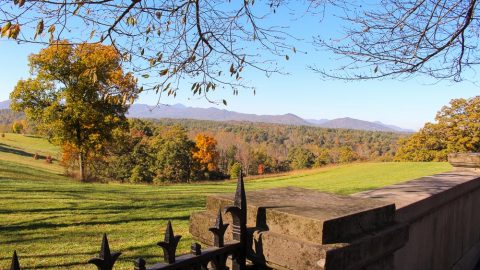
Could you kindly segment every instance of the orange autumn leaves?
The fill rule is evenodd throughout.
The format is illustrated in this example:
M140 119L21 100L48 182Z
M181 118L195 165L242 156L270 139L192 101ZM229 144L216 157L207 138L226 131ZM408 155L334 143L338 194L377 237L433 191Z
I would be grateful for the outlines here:
M196 149L192 153L194 159L202 166L204 170L211 172L216 171L219 157L218 151L216 150L217 142L213 137L203 134L198 134L195 138Z

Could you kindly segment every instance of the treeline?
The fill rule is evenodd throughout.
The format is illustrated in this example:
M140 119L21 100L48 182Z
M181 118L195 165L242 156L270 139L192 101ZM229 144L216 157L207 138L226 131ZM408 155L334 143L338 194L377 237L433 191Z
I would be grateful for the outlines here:
M211 179L222 179L236 176L240 169L248 175L284 172L289 170L319 167L327 165L360 161L388 161L393 160L398 139L407 136L402 134L353 130L329 129L301 126L239 122L232 123L194 120L151 120L129 119L129 129L116 131L113 138L100 156L91 155L88 169L94 177L106 180L113 179L122 181L159 183L168 182L185 182ZM66 144L63 148L63 162L71 173L75 170L77 154Z
M452 99L449 104L443 107L436 114L435 123L428 123L418 132L409 137L399 141L399 148L395 157L395 161L447 161L449 153L462 152L480 152L480 96L476 96L468 99Z
M32 130L31 125L28 125L27 121L25 120L25 116L23 113L15 112L9 109L0 109L0 132L13 132L18 133L29 132L29 134Z

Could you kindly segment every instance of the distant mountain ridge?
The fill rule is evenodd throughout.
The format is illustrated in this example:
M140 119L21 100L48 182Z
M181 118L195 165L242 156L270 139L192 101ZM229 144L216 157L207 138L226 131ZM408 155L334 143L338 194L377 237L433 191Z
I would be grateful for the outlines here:
M0 104L0 109L10 109L11 100L7 100L5 101L1 101Z
M317 126L328 128L354 129L363 130L376 131L399 132L414 132L414 130L406 129L401 128L393 125L388 125L378 121L372 122L346 117L344 118L339 118L327 121L323 123L318 124Z
M257 122L281 124L292 125L299 125L314 126L326 128L333 128L352 129L372 131L395 132L415 132L414 130L406 129L395 126L382 123L378 121L374 122L365 121L347 117L330 120L326 119L304 119L294 114L272 115L263 115L240 113L211 107L209 108L202 108L188 107L181 104L152 106L144 104L133 104L130 109L127 116L135 118L148 118L159 119L163 118L182 119L208 120L215 121L238 121Z
M346 117L329 120L330 119L304 119L296 115L291 113L280 115L262 115L241 113L212 107L208 108L204 108L188 107L182 104L153 106L144 104L135 104L130 107L127 116L133 118L143 118L160 119L164 118L179 119L209 120L212 121L235 121L256 122L291 125L298 125L313 126L327 128L353 129L360 130L390 132L415 132L414 130L401 128L393 125L389 125L378 121L372 122ZM9 109L10 104L10 100L0 102L0 109Z
M275 115L261 115L240 113L211 107L209 108L203 108L187 107L181 104L152 106L144 104L133 104L130 109L127 116L135 118L151 118L158 119L162 118L183 119L208 120L217 121L238 121L259 122L283 124L296 125L311 125L309 122L293 114Z

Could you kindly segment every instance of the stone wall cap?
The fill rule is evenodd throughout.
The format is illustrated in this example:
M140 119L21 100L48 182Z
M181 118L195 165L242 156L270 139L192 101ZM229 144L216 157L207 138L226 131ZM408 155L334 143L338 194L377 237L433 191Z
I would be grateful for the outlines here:
M451 165L456 168L472 168L479 169L480 167L480 153L452 153L448 155L448 160Z
M375 200L328 193L308 189L293 187L283 187L264 190L260 190L247 192L247 222L249 226L268 228L272 232L281 233L317 243L336 243L350 239L361 233L377 229L389 225L394 219L395 206L391 203ZM218 194L207 197L207 211L212 213L233 203L233 194Z

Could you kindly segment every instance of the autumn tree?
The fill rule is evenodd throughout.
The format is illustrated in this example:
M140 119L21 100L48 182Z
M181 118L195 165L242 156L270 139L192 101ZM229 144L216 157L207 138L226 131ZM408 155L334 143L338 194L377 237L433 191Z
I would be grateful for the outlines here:
M351 147L345 146L343 147L341 147L339 151L339 162L342 163L349 163L354 161L358 159L358 155L353 151Z
M480 95L469 99L455 99L451 101L449 105L443 107L437 114L435 119L437 123L428 123L418 132L407 139L401 142L395 158L399 160L426 161L446 161L448 153L459 152L480 152Z
M189 139L184 129L178 126L173 126L161 132L152 139L151 145L155 155L154 168L155 175L153 180L155 183L170 182L188 182L193 179L193 175L195 166L196 165L192 153L195 148L195 143Z
M300 169L311 168L313 165L315 161L315 156L310 150L300 147L296 147L292 149L291 149L288 155L288 159L290 163L290 167L293 169Z
M233 179L237 179L240 174L242 171L242 166L239 162L235 162L230 168L229 170L230 178Z
M192 152L193 156L202 167L202 170L206 172L215 172L218 168L218 164L219 154L216 148L217 146L217 141L213 137L203 134L199 134L195 136L195 150Z
M38 129L49 137L51 141L59 145L69 145L74 147L78 153L79 176L83 181L86 177L86 170L90 157L101 152L104 143L111 138L112 130L123 127L127 124L125 114L129 106L135 99L140 91L136 85L136 80L131 73L124 73L121 66L122 59L120 54L111 46L106 46L99 44L83 44L73 45L66 41L61 41L29 56L29 65L31 69L31 78L19 81L10 96L12 100L11 108L16 111L23 111L28 119L38 123Z
M328 164L332 163L332 159L331 159L329 149L319 148L318 149L316 152L316 157L314 165L315 167L319 167L324 166Z
M246 171L249 175L254 175L267 173L271 172L271 164L273 163L271 157L268 156L264 150L255 150L257 151L252 151L250 160L249 169L250 170Z
M12 130L13 132L18 134L24 132L25 127L23 121L15 121L12 126Z

